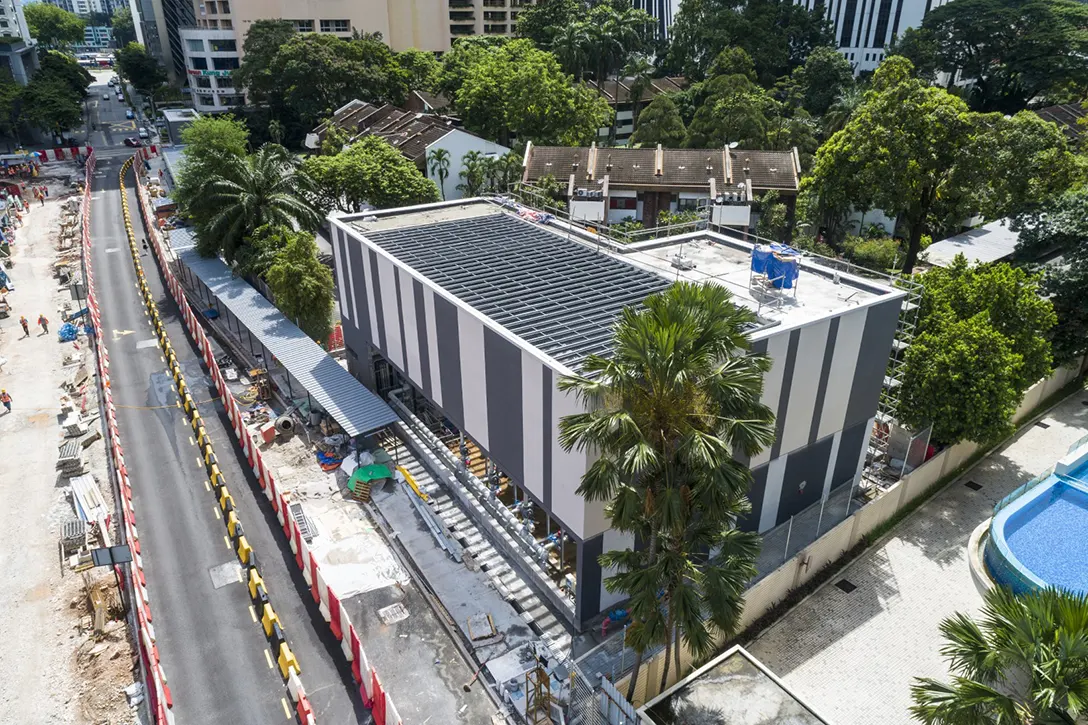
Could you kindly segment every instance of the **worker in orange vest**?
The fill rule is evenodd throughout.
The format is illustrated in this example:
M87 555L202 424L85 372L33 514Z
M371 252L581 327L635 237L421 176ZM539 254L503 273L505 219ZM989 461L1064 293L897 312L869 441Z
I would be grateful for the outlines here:
M39 326L41 326L45 334L48 334L48 326L49 320L43 315L45 314L40 314L38 321Z
M0 390L0 401L4 406L6 410L6 413L11 413L12 397L7 393L6 389L2 389L4 390Z
M29 336L29 331L28 322L25 316L20 316L19 322L21 326L24 331L24 337Z

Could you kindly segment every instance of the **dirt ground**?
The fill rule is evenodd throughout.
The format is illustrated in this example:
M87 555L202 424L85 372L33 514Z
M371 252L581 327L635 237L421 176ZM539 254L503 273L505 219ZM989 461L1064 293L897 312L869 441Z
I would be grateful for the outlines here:
M109 568L75 572L63 561L59 545L63 523L76 518L67 479L57 469L59 447L65 438L60 426L62 385L82 363L92 372L95 366L85 339L61 344L56 333L65 309L77 310L78 304L52 274L57 257L78 252L78 237L72 238L72 250L58 251L63 201L71 192L60 179L76 172L75 164L54 164L47 177L34 181L49 185L50 197L43 207L35 201L16 233L13 267L7 270L15 287L6 297L12 308L10 317L0 320L0 357L7 359L0 373L0 385L12 396L12 413L0 413L0 496L0 526L5 533L0 549L0 596L5 606L0 628L0 723L123 725L137 721L123 689L135 682L135 652ZM93 474L107 508L116 509L107 467L105 442L101 438L85 449L86 473ZM95 414L98 404L93 377L70 396L75 407ZM94 632L90 589L99 592L102 631ZM44 334L35 324L40 313L50 319L50 333ZM21 314L30 322L30 335L24 337L18 321Z

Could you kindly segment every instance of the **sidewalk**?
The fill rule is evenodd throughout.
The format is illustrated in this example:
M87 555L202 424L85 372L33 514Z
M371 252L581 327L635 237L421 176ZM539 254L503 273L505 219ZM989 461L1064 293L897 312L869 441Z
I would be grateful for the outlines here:
M35 203L17 233L12 276L16 289L8 295L12 315L0 322L0 355L7 359L0 377L0 387L6 388L14 401L11 414L0 413L0 500L0 526L5 533L0 581L5 610L0 625L0 723L54 723L123 722L133 717L120 689L132 683L132 652L124 627L115 623L100 645L82 631L89 621L82 575L73 573L61 560L58 548L62 523L76 517L67 495L69 479L59 475L56 466L62 436L59 427L61 384L75 369L62 367L62 356L73 349L72 343L59 344L56 331L61 323L60 306L66 301L76 308L66 289L60 290L53 276L54 240L60 225L61 201L54 196L43 206ZM107 506L113 505L104 444L100 439L86 450L88 472L94 475ZM43 334L34 324L41 312L51 321L49 334ZM21 313L31 322L30 337L24 337L18 321ZM106 569L87 572L95 581L113 577ZM92 380L88 394L88 413L97 409ZM79 345L87 353L86 364L94 370L85 339Z
M939 650L944 643L937 626L955 612L975 613L983 601L970 573L966 545L973 530L991 514L994 504L1008 493L1054 463L1088 430L1088 393L1080 391L1050 411L1041 421L1018 434L1011 442L982 461L904 521L891 536L865 554L746 647L824 718L836 725L890 725L914 723L909 714L910 687L915 677L948 678L948 667ZM848 593L834 585L845 580L857 588ZM981 485L977 491L965 485L969 481Z

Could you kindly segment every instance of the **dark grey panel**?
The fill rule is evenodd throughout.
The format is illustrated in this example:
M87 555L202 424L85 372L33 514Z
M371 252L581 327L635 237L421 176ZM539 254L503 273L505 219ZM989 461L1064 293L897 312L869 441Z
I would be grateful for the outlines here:
M812 444L816 439L819 431L820 419L826 397L828 382L830 378L833 355L840 321L841 317L835 317L830 322L828 336L826 341L824 354L814 407L808 443Z
M374 317L377 323L378 343L378 348L385 353L386 357L390 357L387 345L382 293L376 252L368 248L367 252L371 273L370 277L373 288L373 294L375 305Z
M483 339L486 376L487 417L490 453L504 471L520 481L524 481L524 453L522 375L522 358L520 349L511 342L485 326Z
M894 300L869 307L867 315L844 424L847 427L872 417L876 411L896 329L901 301Z
M779 457L781 446L781 438L784 430L796 361L797 351L799 343L800 329L790 332L786 359L784 365L780 396L776 413L775 440L772 445L770 459Z
M457 309L453 304L436 294L434 298L435 321L437 338L439 369L442 397L442 408L453 423L460 429L464 429L464 420L460 358L459 349L460 345Z
M364 247L356 240L348 236L344 241L342 258L351 270L350 276L345 269L339 272L344 275L345 287L349 289L348 293L355 302L354 310L357 314L358 319L352 319L362 337L370 344L377 344L372 338L370 323L371 310L369 306L363 265L364 255ZM347 300L345 304L350 304L352 300Z
M412 291L416 313L416 329L414 334L417 334L421 370L420 375L420 381L423 392L429 399L433 399L430 366L430 352L428 343L427 332L426 310L424 296L423 284L417 280L413 279L413 287Z
M603 551L603 534L580 543L578 555L576 590L576 618L578 622L583 623L597 615L600 611L600 592L602 580L602 569L598 560Z
M787 458L779 502L776 524L781 523L820 500L828 466L834 436L828 436L816 443L793 452Z
M542 402L543 434L542 456L543 504L549 512L552 508L552 444L555 437L552 427L552 417L553 371L547 366L542 366L542 388L543 398Z
M396 268L394 266L393 275L395 293L395 297L398 313L398 318L397 323L399 327L400 333L401 358L405 372L409 368L404 313L405 308L402 296L401 281L401 277ZM404 294L410 293L406 291Z
M752 481L748 495L752 508L751 512L738 522L738 527L745 531L757 531L759 526L762 505L767 482L768 464L764 464L752 471Z
M856 473L863 447L868 444L869 426L868 419L843 430L840 440L832 481L832 488L851 482Z

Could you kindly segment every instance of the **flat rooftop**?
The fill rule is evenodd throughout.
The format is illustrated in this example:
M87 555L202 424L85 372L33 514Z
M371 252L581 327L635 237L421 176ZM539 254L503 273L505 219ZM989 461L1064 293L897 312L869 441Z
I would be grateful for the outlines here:
M644 721L656 725L690 725L697 723L720 725L830 725L791 692L765 667L738 645L687 677L638 710Z
M650 294L663 290L679 279L717 283L733 293L735 302L756 311L758 321L752 331L781 324L796 325L830 316L894 291L890 287L802 262L793 289L770 289L750 274L752 244L717 233L702 232L623 247L612 242L601 243L581 230L568 231L564 225L541 223L531 210L521 214L488 201L477 200L402 211L389 211L355 215L341 219L374 244L503 327L570 368L577 368L589 353L608 353L612 326L623 308L638 304ZM682 270L671 265L680 254L695 267Z

